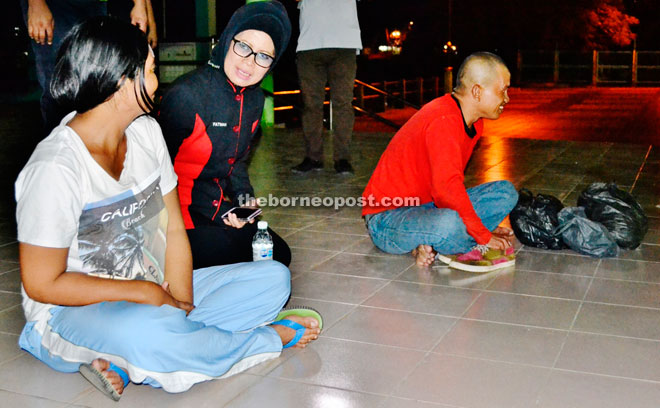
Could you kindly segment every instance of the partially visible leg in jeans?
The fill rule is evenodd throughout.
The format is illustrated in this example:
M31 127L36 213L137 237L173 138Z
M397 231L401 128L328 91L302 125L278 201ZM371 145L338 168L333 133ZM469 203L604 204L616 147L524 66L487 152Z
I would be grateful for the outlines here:
M515 206L518 200L518 194L513 184L505 180L501 180L483 184L469 189L467 191L473 206L485 227L491 231L495 229L508 215Z
M331 96L333 119L333 158L335 161L343 159L350 160L350 154L349 147L352 135L354 123L354 115L352 103L354 92L354 84L357 66L356 59L356 53L354 49L337 49L332 51L337 55L330 63L328 75Z
M446 254L465 252L469 248L474 245L474 240L467 234L464 224L456 211L444 208L437 208L432 202L416 207L404 207L379 213L371 217L368 223L368 230L375 245L385 252L395 254L402 254L411 252L420 245L430 245L438 252Z
M303 102L302 127L306 145L306 156L315 161L321 161L323 158L323 141L322 137L323 129L323 114L325 95L325 87L327 80L327 76L325 64L323 60L319 55L320 50L311 50L297 53L296 59L297 67Z
M420 245L431 245L436 252L443 254L454 254L468 252L477 242L469 235L461 218L456 211L445 208L437 208L432 202L416 207L404 207L375 214L369 219L368 226L370 235L375 245L386 253L401 254L411 252ZM486 227L492 232L509 213L517 201L517 193L512 184L506 181L497 181L468 189L468 194L476 212Z

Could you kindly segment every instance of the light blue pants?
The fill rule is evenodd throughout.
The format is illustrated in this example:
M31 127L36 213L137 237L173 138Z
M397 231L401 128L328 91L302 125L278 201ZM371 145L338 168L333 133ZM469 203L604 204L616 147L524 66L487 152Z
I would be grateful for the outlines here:
M289 297L290 291L290 273L286 267L275 261L261 261L198 269L193 273L194 309L187 317L184 310L165 305L159 307L128 302L104 302L81 307L54 307L45 330L40 333L35 327L36 322L28 322L23 330L19 340L19 345L55 370L75 373L81 363L88 363L97 358L105 358L127 371L132 382L149 384L173 392L183 392L198 382L235 374L263 361L279 356L282 349L281 339L273 328L263 324L273 321Z
M367 225L369 233L375 246L387 253L398 254L408 253L421 244L431 245L439 254L455 254L467 252L476 245L476 241L468 233L462 219L456 211L445 208L438 208L431 202L419 206L398 208L367 216ZM516 205L518 198L518 194L513 184L507 181L495 181L467 189L468 195L475 211L486 228L492 231L500 224Z

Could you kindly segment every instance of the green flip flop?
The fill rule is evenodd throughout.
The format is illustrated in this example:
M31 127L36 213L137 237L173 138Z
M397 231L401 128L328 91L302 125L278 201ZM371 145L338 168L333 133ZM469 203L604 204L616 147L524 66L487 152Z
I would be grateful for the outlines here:
M280 325L293 329L296 333L292 340L283 346L284 349L291 347L297 344L304 334L306 330L304 326L286 318L290 316L312 317L318 321L319 325L319 329L322 329L323 321L321 314L316 310L310 307L302 306L291 306L282 310L277 316L272 325Z
M319 325L319 329L323 329L323 320L321 314L316 309L309 307L305 306L295 305L283 309L279 313L275 319L275 321L279 321L284 319L289 316L294 315L304 317L313 317L318 321Z

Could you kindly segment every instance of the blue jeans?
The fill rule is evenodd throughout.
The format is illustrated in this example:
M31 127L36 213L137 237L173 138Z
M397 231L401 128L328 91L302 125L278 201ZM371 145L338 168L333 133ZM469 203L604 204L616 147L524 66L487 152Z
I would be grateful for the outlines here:
M447 208L437 208L432 201L421 206L409 207L403 207L367 216L367 225L369 233L375 246L385 252L393 254L401 254L410 252L421 244L431 245L439 254L454 254L468 252L477 242L467 232L465 224L457 212ZM518 194L513 184L507 181L495 181L466 189L474 209L484 225L489 230L494 230L510 212L516 204L518 199Z
M66 34L77 24L90 17L103 15L107 14L106 2L102 0L59 0L55 1L48 1L47 4L53 16L55 22L53 34L53 45L40 45L33 41L31 43L35 58L37 79L42 90L42 96L40 102L42 117L44 121L44 128L46 136L53 129L70 110L58 105L50 93L49 85L55 67L57 52ZM28 0L20 0L24 21L27 27Z

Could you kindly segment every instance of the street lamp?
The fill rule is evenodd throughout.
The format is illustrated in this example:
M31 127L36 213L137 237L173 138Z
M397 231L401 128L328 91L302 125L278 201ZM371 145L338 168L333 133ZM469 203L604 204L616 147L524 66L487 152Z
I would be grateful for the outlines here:
M389 34L389 36L390 40L393 46L400 46L401 44L401 38L402 36L400 31L396 29Z
M453 43L450 41L448 41L443 47L443 53L448 54L452 54L456 55L457 53L457 48L455 44L451 44Z
M453 69L451 65L451 56L457 54L457 46L450 41L446 41L448 42L443 45L443 52L447 57L447 66L445 67L444 78L444 89L445 93L451 93L453 86Z

